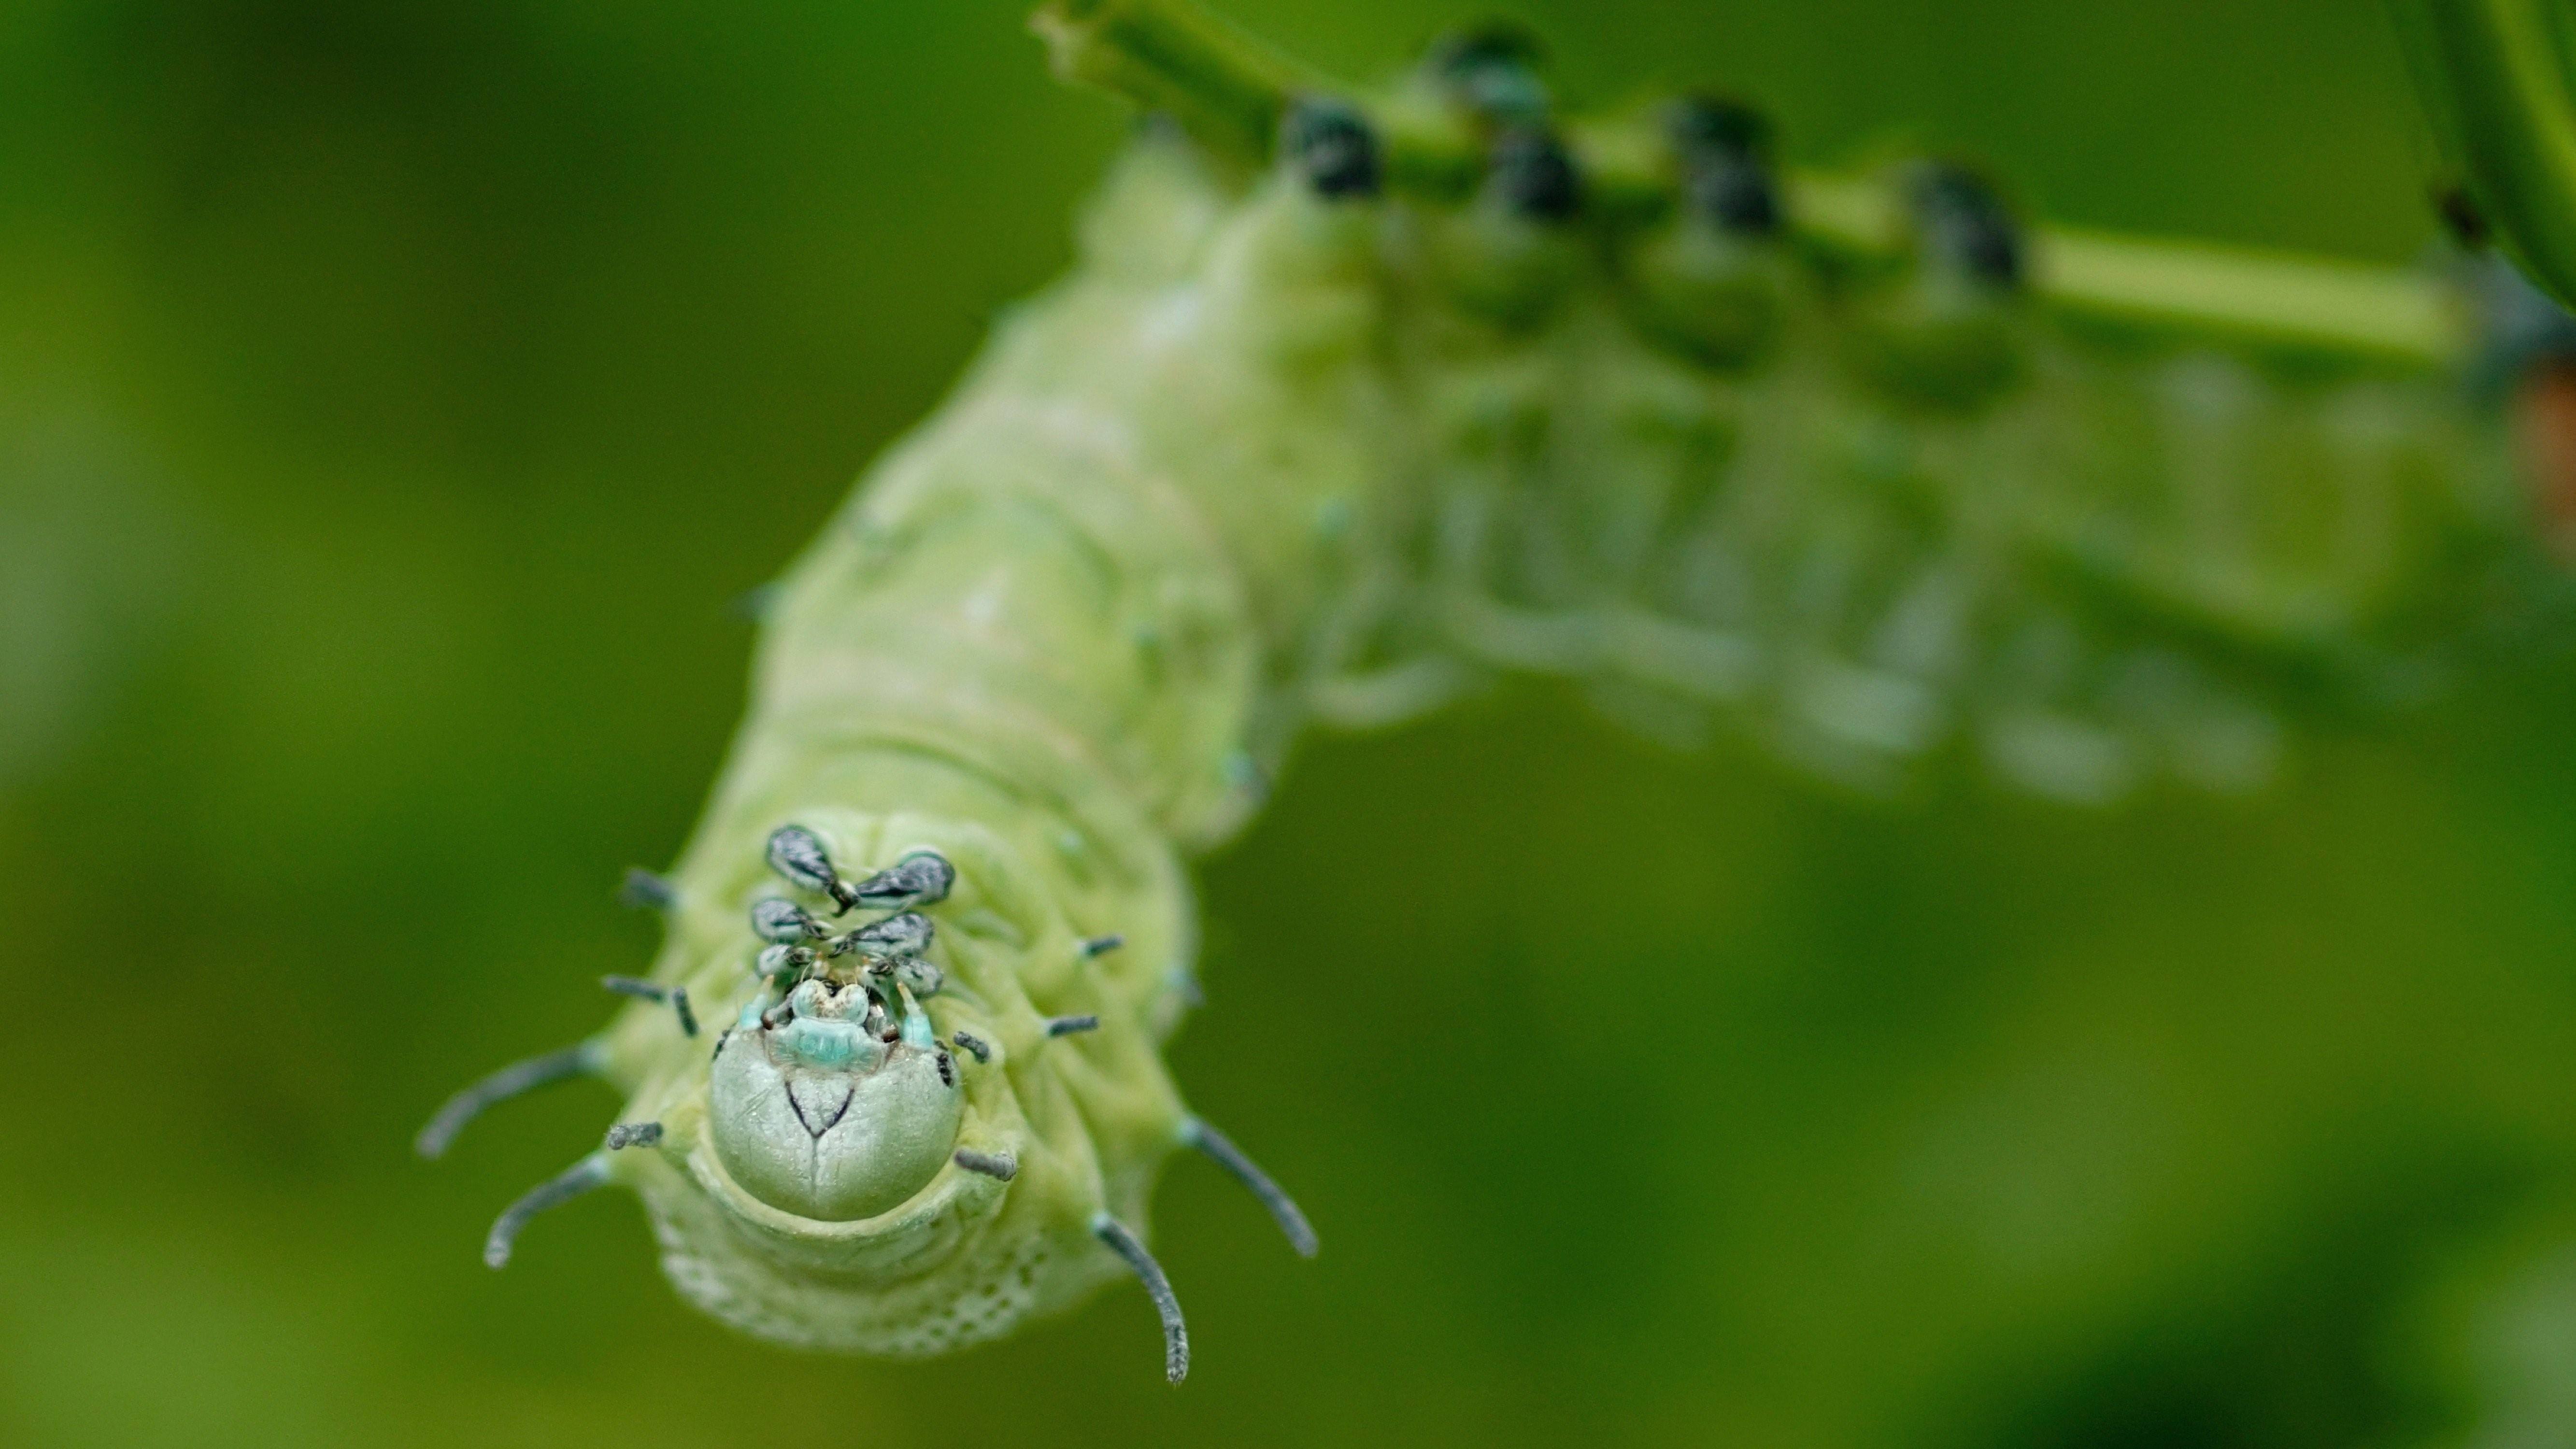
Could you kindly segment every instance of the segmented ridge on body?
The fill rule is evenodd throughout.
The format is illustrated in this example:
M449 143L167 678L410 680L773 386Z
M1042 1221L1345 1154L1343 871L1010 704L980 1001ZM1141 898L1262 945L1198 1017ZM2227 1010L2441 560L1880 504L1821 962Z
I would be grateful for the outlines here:
M1475 32L1433 48L1418 71L1377 97L1300 95L1277 153L1327 207L1370 212L1384 338L1377 382L1426 418L1418 505L1377 543L1401 563L1310 688L1317 713L1364 726L1431 709L1491 670L1573 677L1613 716L1683 745L1732 720L1810 768L1875 789L1902 783L1916 759L1961 751L2021 788L2080 802L2115 800L2160 775L2233 792L2273 775L2290 711L2416 695L2476 630L2474 599L2555 592L2526 549L2498 427L2441 372L2282 338L2256 343L2082 316L2030 290L2030 232L1982 173L1951 161L1913 161L1856 181L1792 188L1775 167L1770 125L1741 101L1694 96L1597 120L1560 118L1528 43L1508 32ZM1329 115L1333 156L1372 154L1385 184L1360 190L1316 175L1310 131ZM1800 216L1798 196L1834 202L1838 215Z

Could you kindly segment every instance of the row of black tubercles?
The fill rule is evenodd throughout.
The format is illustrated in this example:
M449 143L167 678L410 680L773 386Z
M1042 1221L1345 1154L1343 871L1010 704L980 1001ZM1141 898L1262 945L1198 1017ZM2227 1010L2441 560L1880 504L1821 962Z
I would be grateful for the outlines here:
M1459 110L1476 119L1487 138L1485 192L1514 214L1541 223L1567 223L1582 214L1587 196L1581 168L1552 125L1550 96L1536 69L1542 53L1533 38L1511 26L1493 26L1456 35L1431 47L1422 70ZM1753 240L1776 237L1789 219L1771 155L1771 127L1759 112L1735 100L1689 95L1666 106L1662 125L1681 177L1679 201L1686 213L1729 234ZM2023 230L1987 179L1956 162L1926 161L1908 171L1903 189L1925 260L2005 289L2019 285L2025 271ZM1280 148L1318 196L1333 200L1374 198L1382 192L1388 164L1381 138L1361 108L1341 98L1310 94L1290 101L1280 125Z

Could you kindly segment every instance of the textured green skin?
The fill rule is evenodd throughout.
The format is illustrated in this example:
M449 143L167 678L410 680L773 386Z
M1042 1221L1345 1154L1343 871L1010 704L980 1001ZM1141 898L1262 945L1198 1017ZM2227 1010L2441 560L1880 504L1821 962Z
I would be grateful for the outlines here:
M1153 1183L1187 1116L1158 1052L1185 1005L1194 933L1183 860L1241 827L1303 721L1401 718L1485 667L1575 675L1651 728L1721 705L1829 772L1861 776L1968 725L2036 754L2035 787L2089 799L2144 768L2244 784L2247 707L2208 679L2339 666L2462 588L2451 554L2416 543L2485 536L2493 442L2435 381L2358 377L2284 393L2250 372L2216 431L2159 410L2165 354L2072 337L2046 316L1928 278L1861 276L1829 256L1737 253L1663 222L1605 267L1591 231L1548 231L1489 207L1321 201L1292 174L1221 184L1171 139L1138 145L1089 217L1073 276L1012 315L954 398L878 466L785 581L763 637L748 720L675 879L680 897L654 979L683 986L717 1028L753 996L748 906L779 890L762 842L784 823L816 830L851 877L928 846L957 866L955 895L930 909L951 990L925 1003L942 1039L962 1027L999 1048L988 1067L960 1058L968 1106L958 1145L1017 1157L1009 1184L947 1166L902 1206L855 1224L791 1219L731 1184L707 1131L709 1052L659 1007L629 1007L606 1037L627 1120L664 1123L660 1147L610 1155L615 1177L643 1194L683 1295L753 1334L807 1347L923 1355L997 1335L1126 1271L1088 1230L1103 1210L1143 1231ZM1724 506L1715 536L1788 602L1726 624L1671 618L1676 556L1711 497ZM2089 674L2013 675L2028 619L2167 669L2149 710ZM1958 581L1957 627L2003 643L1890 653L1880 615L1930 579ZM2189 488L2193 447L2273 449L2253 472L2282 518L2229 519ZM1049 1040L1046 1016L1097 1013L1098 1032ZM1823 605L1797 581L1823 557L1840 570ZM1114 931L1126 948L1092 959L1079 943Z
M1102 1209L1142 1229L1152 1184L1185 1116L1157 1053L1186 1000L1194 931L1180 852L1222 839L1258 804L1260 783L1240 762L1284 650L1327 596L1319 505L1360 491L1359 456L1333 422L1349 404L1335 357L1359 331L1316 325L1309 299L1329 313L1337 280L1295 235L1318 217L1293 192L1279 217L1244 216L1224 241L1195 327L1156 343L1132 302L1134 249L1104 237L1114 256L1014 318L957 399L883 462L788 577L765 629L748 721L675 879L680 899L654 979L687 987L713 1025L750 999L748 906L783 889L762 861L768 832L791 821L821 833L845 874L863 875L918 847L939 849L958 869L955 894L929 910L951 989L925 1003L943 1039L962 1027L998 1048L989 1067L960 1056L968 1110L958 1145L1016 1156L1020 1174L1007 1184L950 1166L904 1205L857 1224L809 1223L762 1205L729 1182L706 1131L710 1044L681 1038L667 1010L630 1008L611 1032L612 1077L632 1094L625 1119L664 1122L662 1146L610 1159L648 1203L679 1289L720 1318L784 1343L877 1353L926 1354L992 1336L1126 1272L1087 1226ZM1259 432L1138 427L1160 393L1176 422L1255 416L1273 420ZM1098 1031L1048 1040L1044 1017L1098 1014ZM1149 214L1178 200L1149 185L1129 201ZM1113 932L1126 946L1091 959L1080 942Z

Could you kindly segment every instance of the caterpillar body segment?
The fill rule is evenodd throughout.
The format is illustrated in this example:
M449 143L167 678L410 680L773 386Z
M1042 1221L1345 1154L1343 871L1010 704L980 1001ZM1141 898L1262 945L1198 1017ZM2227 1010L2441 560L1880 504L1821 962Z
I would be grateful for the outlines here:
M1123 1277L1147 1287L1176 1379L1189 1355L1179 1296L1148 1249L1152 1187L1170 1154L1189 1147L1248 1187L1300 1253L1315 1235L1277 1182L1185 1105L1159 1053L1197 993L1187 862L1249 821L1304 726L1388 724L1518 671L1576 680L1613 715L1678 741L1731 721L1831 776L1886 786L1947 751L2054 798L2108 801L2159 777L2243 790L2271 773L2294 707L2391 691L2462 636L2524 560L2499 430L2436 365L2444 350L2402 284L2340 280L2279 289L2222 335L2112 251L2041 247L1975 175L1929 162L1831 185L1778 174L1759 120L1738 106L1686 101L1591 123L1559 122L1522 45L1470 36L1374 97L1332 95L1194 17L1151 4L1063 5L1046 22L1070 68L1152 97L1182 121L1147 123L1084 218L1074 271L1010 315L952 398L878 464L766 599L749 713L690 845L655 898L669 933L647 983L600 1038L466 1093L434 1133L527 1084L588 1072L624 1093L615 1137L506 1215L501 1250L537 1208L610 1182L640 1193L679 1292L729 1324L796 1347L920 1356L994 1337Z

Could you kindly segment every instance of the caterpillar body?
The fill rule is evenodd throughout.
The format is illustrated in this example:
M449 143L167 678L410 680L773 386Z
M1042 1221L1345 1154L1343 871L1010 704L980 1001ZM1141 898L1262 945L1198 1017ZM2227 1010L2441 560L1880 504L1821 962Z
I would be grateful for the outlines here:
M1194 1147L1251 1187L1300 1251L1314 1240L1297 1208L1225 1136L1188 1113L1159 1052L1195 994L1187 860L1245 825L1301 727L1398 721L1515 670L1575 679L1613 713L1677 739L1731 718L1821 771L1879 784L1952 747L2049 796L2106 801L2159 774L2229 790L2259 783L2280 747L2279 712L2305 694L2385 692L2437 661L2526 564L2500 429L2437 367L2447 314L2408 312L2416 283L2348 283L2398 320L2325 346L2280 298L2272 336L2082 314L2044 299L2030 238L1969 172L1926 164L1835 186L1783 184L1749 111L1698 101L1589 126L1555 121L1524 49L1481 35L1445 45L1391 91L1365 102L1255 88L1247 105L1202 107L1139 56L1190 59L1189 46L1118 46L1127 26L1203 24L1166 6L1068 5L1048 18L1067 70L1113 81L1194 123L1145 125L1085 219L1073 273L1009 317L951 400L875 468L771 597L746 721L694 837L669 879L645 878L669 936L638 996L601 1036L468 1088L421 1137L431 1156L482 1106L544 1081L596 1074L628 1097L606 1145L505 1213L486 1250L497 1267L534 1211L610 1182L641 1194L678 1291L720 1319L781 1344L924 1355L994 1337L1132 1272L1156 1299L1173 1379L1188 1362L1180 1307L1145 1244L1152 1186L1173 1152Z

